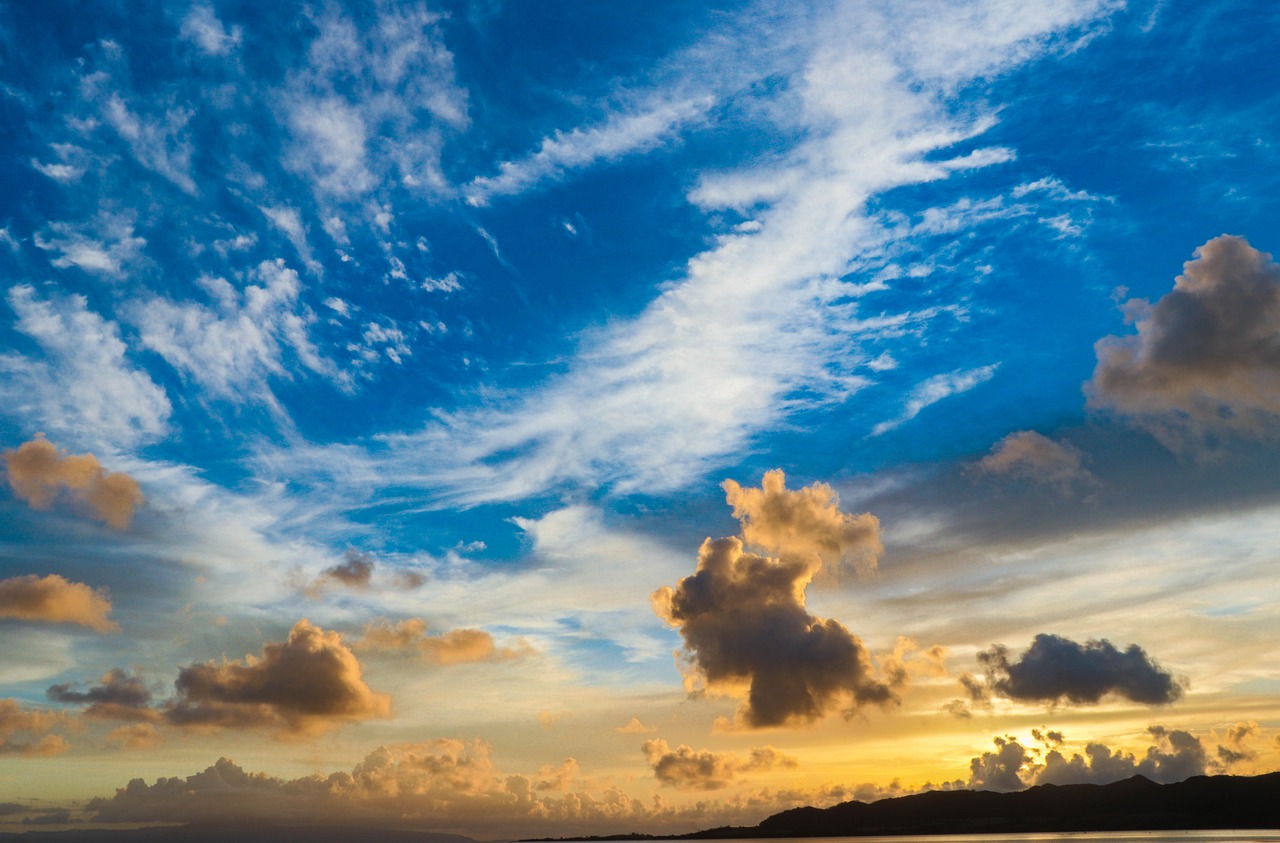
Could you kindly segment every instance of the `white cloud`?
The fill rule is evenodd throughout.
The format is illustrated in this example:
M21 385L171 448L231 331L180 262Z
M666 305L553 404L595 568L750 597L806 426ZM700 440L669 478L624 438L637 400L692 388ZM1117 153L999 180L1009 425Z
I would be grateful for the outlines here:
M84 271L117 279L123 278L128 270L142 259L142 250L148 241L134 234L135 215L129 212L112 213L102 210L93 222L82 226L77 226L64 222L50 222L47 232L35 234L34 243L40 249L58 254L50 261L53 266L63 269L74 266Z
M530 395L498 398L490 406L455 414L421 432L385 437L387 477L406 471L440 500L469 503L522 498L566 486L608 484L618 491L678 488L749 445L756 432L777 424L796 408L844 399L870 381L885 349L863 352L864 343L922 331L939 308L858 319L857 296L870 290L840 279L875 256L894 235L865 213L867 199L896 186L939 180L960 169L1004 161L1014 153L1000 148L938 161L931 154L978 134L994 123L991 116L956 117L948 93L975 76L994 74L1044 51L1059 31L1088 24L1109 4L1054 2L1032 14L993 0L989 2L842 7L816 25L817 42L799 44L809 57L788 91L799 103L781 112L800 141L788 153L765 163L705 176L690 198L709 211L749 208L758 228L724 235L634 319L586 333L569 371ZM893 427L933 402L989 378L994 369L985 367L926 380ZM894 48L902 33L911 33L906 50Z
M181 136L194 113L189 109L177 108L164 109L161 116L149 119L134 112L120 96L112 93L103 106L103 115L106 121L128 145L136 160L145 167L163 176L185 192L194 196L197 190L190 173L192 149L191 142Z
M260 399L279 412L268 383L271 378L288 379L294 376L284 353L289 350L303 367L344 385L346 381L333 364L319 353L309 337L308 326L314 317L298 303L301 286L297 273L279 260L262 262L250 275L254 282L239 290L223 278L204 277L199 282L216 302L216 307L157 298L138 305L132 313L143 346L157 353L213 397L240 403Z
M464 190L468 203L478 206L486 205L492 197L523 192L546 180L558 177L569 170L582 168L601 161L615 160L625 155L650 149L667 140L689 123L702 117L714 101L709 97L656 103L635 113L613 114L600 125L561 132L543 140L538 151L524 158L500 163L498 175L477 177Z
M142 370L130 364L118 326L89 310L84 296L42 299L30 285L19 285L8 291L8 303L18 315L17 329L38 342L45 355L39 361L14 353L0 355L0 390L9 408L47 431L66 434L66 441L88 444L101 443L111 446L126 446L160 438L167 430L171 407L165 392Z
M917 385L910 394L900 415L892 419L875 425L871 433L872 436L883 434L913 419L924 409L946 398L969 390L989 380L994 374L1000 364L992 364L987 366L937 375L929 378Z
M208 55L225 55L238 47L241 41L242 33L240 26L234 26L227 31L210 5L198 3L193 5L183 20L180 30L180 36L191 42Z
M263 206L260 210L272 225L284 235L294 247L307 269L314 275L323 275L323 267L314 257L300 213L296 208L284 206Z

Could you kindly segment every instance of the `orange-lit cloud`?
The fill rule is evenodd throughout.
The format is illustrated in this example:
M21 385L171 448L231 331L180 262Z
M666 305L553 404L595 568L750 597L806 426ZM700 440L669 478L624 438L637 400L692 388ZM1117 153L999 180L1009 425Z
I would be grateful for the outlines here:
M664 785L686 790L717 790L725 788L740 774L777 768L793 768L797 766L795 759L781 753L773 747L753 748L749 758L743 759L731 753L719 753L708 750L695 751L685 744L672 749L664 739L644 741L641 748L657 779Z
M268 642L260 656L247 656L243 663L230 662L193 664L181 670L176 681L177 697L166 706L165 720L176 725L199 727L269 727L288 735L319 734L341 723L390 717L390 697L372 691L363 679L361 664L337 633L321 629L303 619L293 627L286 642Z
M28 757L41 757L61 754L69 749L69 743L60 735L50 733L51 729L66 722L65 716L59 713L26 709L15 699L0 699L0 754L16 754Z
M108 743L127 749L149 749L161 745L163 741L158 730L150 723L135 723L121 726L108 732L105 737Z
M640 720L638 716L633 715L628 722L621 726L615 727L614 731L623 734L643 734L657 732L657 726L647 726Z
M113 606L104 591L93 589L83 583L71 582L56 574L42 577L27 575L0 580L0 618L11 618L28 621L76 624L102 632L119 631L119 626L108 618Z
M1125 314L1137 327L1137 335L1105 337L1095 345L1098 364L1087 388L1092 406L1119 412L1175 450L1205 444L1207 437L1220 433L1260 435L1280 428L1280 266L1241 237L1223 235L1200 246L1171 291L1153 304L1141 299L1125 303Z
M416 649L425 661L439 665L452 665L484 661L514 659L527 652L527 648L498 648L492 636L483 630L467 628L454 629L437 635L428 634L425 620L411 618L392 624L384 620L376 621L366 625L363 636L353 645L359 650L384 651Z
M1097 480L1084 466L1082 453L1070 444L1059 442L1033 431L1017 431L1006 436L992 447L991 452L973 465L975 471L995 476L1027 480L1051 487L1063 494L1068 494L1075 488L1097 485Z
M686 684L693 692L704 690L746 697L737 721L750 728L809 722L836 710L849 715L864 704L891 704L897 701L894 685L877 679L868 653L862 642L838 621L810 615L805 604L805 590L819 572L849 561L865 569L873 566L882 548L877 520L871 515L851 516L839 511L833 490L821 484L792 492L785 488L782 471L767 472L761 489L744 489L732 481L725 484L727 499L743 526L744 537L756 546L779 554L775 558L747 552L739 538L707 539L700 548L697 572L650 595L655 612L683 635L687 659Z
M137 482L129 474L106 471L92 454L68 455L61 453L53 443L39 435L16 448L4 452L8 481L17 496L38 509L48 509L63 494L115 529L127 529L136 511L145 501Z

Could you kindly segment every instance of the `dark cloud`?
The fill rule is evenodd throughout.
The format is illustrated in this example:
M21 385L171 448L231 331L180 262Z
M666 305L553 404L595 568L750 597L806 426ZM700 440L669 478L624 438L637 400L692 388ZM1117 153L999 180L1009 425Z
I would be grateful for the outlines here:
M17 496L38 509L48 509L62 495L87 508L92 515L115 529L127 529L136 510L144 504L144 498L137 482L129 474L106 471L92 454L66 455L40 434L34 439L21 444L18 448L4 452L8 481Z
M1119 412L1175 450L1205 444L1211 435L1230 433L1257 436L1276 432L1280 414L1280 266L1239 236L1216 237L1199 247L1170 292L1153 304L1141 299L1125 303L1126 316L1136 324L1137 335L1104 338L1095 345L1098 363L1087 389L1091 406Z
M375 566L374 560L368 555L349 550L344 557L344 561L322 572L322 576L352 588L365 588L369 585Z
M1258 754L1246 744L1247 740L1257 735L1258 725L1256 721L1248 721L1235 724L1229 727L1226 734L1226 745L1218 744L1217 749L1217 757L1224 768L1240 763L1255 760Z
M970 789L1006 792L1021 790L1027 786L1020 775L1023 768L1032 762L1032 757L1016 738L1010 736L993 738L997 750L985 752L980 756L973 758L970 763L970 777L967 785Z
M1077 704L1097 703L1106 694L1114 694L1136 702L1152 705L1169 704L1181 697L1183 689L1178 680L1158 666L1138 645L1132 644L1122 651L1106 640L1089 641L1081 644L1056 635L1038 634L1029 649L1011 663L1006 646L997 645L977 655L988 674L988 686L995 692L1011 699L1022 701L1067 702Z
M200 727L271 727L287 734L315 734L342 723L390 716L389 696L373 692L362 678L362 668L354 653L343 643L339 634L318 628L304 619L295 624L286 642L269 642L258 657L247 657L244 663L224 662L194 664L182 669L175 683L177 695L165 708L165 720L176 725Z
M810 615L805 604L805 590L819 572L852 560L863 567L872 566L881 549L877 522L871 515L851 516L839 511L834 492L821 484L794 492L785 489L782 471L766 473L762 489L745 490L730 481L724 487L748 541L778 553L777 558L748 553L739 538L708 539L702 544L696 573L650 595L656 614L681 631L687 656L686 685L691 689L747 696L737 720L749 728L808 722L837 710L849 715L862 705L897 703L894 685L876 679L869 655L861 641L839 622Z
M1070 444L1059 442L1033 431L1019 431L1007 435L993 446L990 453L972 465L972 471L993 476L1027 480L1051 487L1065 495L1078 489L1096 486L1098 481L1084 466L1082 452Z
M104 591L96 590L82 583L72 582L54 573L43 577L27 575L0 580L0 618L12 618L27 621L76 624L102 632L119 631L120 627L109 619L112 604Z
M49 699L56 702L88 706L83 713L89 718L109 720L146 721L158 719L159 713L151 707L152 695L140 678L119 669L113 669L102 676L99 684L80 691L68 683L52 685L46 692Z
M24 708L16 699L0 699L0 755L16 754L28 757L45 757L65 753L71 746L61 735L53 734L51 730L66 723L68 718L58 712L43 711Z
M662 739L644 741L641 748L657 779L662 784L680 789L708 791L726 788L739 774L778 768L794 768L798 762L771 747L753 748L749 758L743 759L732 753L718 753L707 750L695 751L687 745L681 745L673 749Z
M1209 771L1209 759L1200 739L1185 731L1167 729L1161 726L1152 726L1147 730L1155 742L1140 760L1132 754L1112 749L1100 743L1087 743L1084 756L1077 753L1068 757L1056 748L1046 753L1043 766L1034 773L1032 784L1074 784L1085 783L1104 784L1140 775L1161 783L1177 782Z

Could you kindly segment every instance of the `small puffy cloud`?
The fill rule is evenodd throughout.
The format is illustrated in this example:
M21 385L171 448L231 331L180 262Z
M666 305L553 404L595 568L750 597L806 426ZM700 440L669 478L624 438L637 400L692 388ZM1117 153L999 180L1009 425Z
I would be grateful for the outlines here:
M851 515L840 510L838 497L831 487L822 483L815 483L798 490L786 490L784 471L778 470L765 472L760 489L744 488L732 480L726 480L723 485L728 503L742 526L742 537L745 543L772 553L816 557L832 568L843 562L852 563L861 570L874 569L882 549L879 522L872 514Z
M641 748L658 781L665 785L685 790L716 790L726 788L739 774L778 768L793 768L798 765L795 759L781 753L773 747L754 748L748 758L744 759L730 753L718 753L707 750L695 751L685 744L672 749L663 739L644 741Z
M227 30L210 5L199 3L193 5L182 21L179 33L182 38L194 44L203 52L209 55L225 55L240 45L242 34L241 28L237 25Z
M8 481L17 496L37 509L48 509L63 494L115 529L127 529L135 512L145 501L138 483L127 473L106 471L92 454L67 455L42 436L37 437L3 453Z
M390 716L390 697L373 692L364 681L360 662L337 633L322 629L303 619L294 626L285 642L266 643L260 656L247 656L244 662L197 663L181 669L175 684L178 696L166 706L165 720L176 725L199 727L270 727L286 735L318 734L342 723Z
M480 629L460 628L433 635L428 633L425 621L413 617L393 624L381 619L366 626L363 636L353 645L358 649L376 651L417 650L425 661L438 665L452 665L485 661L514 659L524 654L528 648L497 647L491 634Z
M614 728L614 731L623 734L644 734L656 732L657 726L647 726L637 716L633 715L624 725Z
M1077 486L1095 486L1098 480L1083 466L1083 454L1071 444L1058 442L1034 431L1017 431L1006 436L994 445L989 453L971 467L974 471L994 476L1025 480L1051 487L1063 494L1070 494Z
M1109 693L1147 705L1169 704L1180 698L1183 692L1182 683L1154 662L1140 646L1131 643L1123 652L1106 640L1091 640L1083 644L1052 634L1038 634L1029 649L1011 663L1007 648L998 644L977 656L988 673L988 685L994 692L1018 701L1068 702L1075 704L1093 704Z
M788 493L781 472L769 472L760 490L744 490L735 483L725 484L728 500L741 520L745 539L780 555L775 558L747 552L739 538L706 539L700 550L697 571L674 586L661 587L650 596L655 612L683 635L686 659L686 686L692 691L704 690L746 697L737 721L750 728L809 722L837 710L849 715L867 703L890 704L897 701L894 686L875 678L870 656L861 641L839 622L810 615L805 604L805 591L818 573L843 559L862 560L864 567L872 565L881 548L878 523L872 515L850 516L839 512L833 491L821 485Z
M365 554L354 552L345 553L344 561L327 569L322 572L322 577L335 581L352 588L366 588L370 583L375 564L372 558Z
M997 750L985 752L971 760L970 767L969 789L1008 792L1024 789L1026 785L1020 775L1022 768L1032 762L1032 757L1016 738L1010 736L1005 738L997 737L993 739Z
M53 685L47 691L48 698L55 702L88 706L83 712L86 717L105 720L150 721L158 719L159 715L151 706L152 694L139 677L133 676L121 669L113 669L104 674L97 685L81 690L67 683Z
M1105 337L1095 345L1098 364L1086 388L1091 406L1116 412L1155 435L1165 445L1177 451L1205 444L1211 436L1226 434L1262 435L1276 432L1280 418L1280 266L1241 237L1223 235L1199 247L1170 292L1152 304L1144 300L1129 300L1124 306L1127 317L1136 325L1137 335Z
M63 736L50 733L51 729L64 723L65 717L61 713L26 709L15 699L0 699L0 754L16 754L28 757L43 757L61 754L69 749L69 745Z
M1246 745L1246 741L1257 735L1258 725L1257 721L1247 721L1234 724L1227 729L1225 745L1219 744L1217 748L1217 755L1219 760L1224 767L1229 767L1238 763L1255 760L1257 756L1256 752Z
M119 631L120 627L108 618L113 606L104 591L93 589L86 584L69 581L58 575L52 574L46 576L26 575L0 580L0 618L11 618L26 621L75 624L102 632Z

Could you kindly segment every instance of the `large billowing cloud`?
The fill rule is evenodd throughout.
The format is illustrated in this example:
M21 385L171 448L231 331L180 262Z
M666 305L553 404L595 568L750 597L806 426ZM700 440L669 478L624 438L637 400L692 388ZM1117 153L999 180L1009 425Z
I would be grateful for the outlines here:
M1171 291L1154 303L1133 299L1125 304L1126 315L1136 324L1137 335L1104 338L1096 344L1098 363L1088 388L1091 405L1121 413L1171 447L1180 448L1203 444L1207 436L1222 433L1260 435L1276 431L1280 424L1280 266L1241 237L1223 235L1200 246Z
M68 683L55 684L46 691L51 701L87 706L83 715L95 719L137 721L151 721L159 718L159 713L150 706L152 695L140 678L120 669L112 669L102 676L97 685L81 690Z
M1069 494L1075 487L1096 485L1096 478L1083 466L1083 454L1071 445L1059 442L1033 431L1017 431L1006 436L994 445L989 453L973 465L973 470L993 476L1027 480L1051 487L1064 494Z
M8 481L17 496L38 509L48 509L62 495L83 506L94 516L116 529L127 529L135 512L145 502L138 483L127 473L106 471L92 454L68 455L60 452L56 446L40 435L14 449L4 451Z
M390 697L372 691L362 677L362 667L353 652L344 644L339 634L316 627L304 619L295 624L286 641L266 643L261 656L247 656L244 662L198 663L182 669L176 681L177 697L166 707L165 718L176 725L203 727L272 727L286 734L316 734L343 723L390 716Z
M82 583L73 582L55 574L45 576L27 575L0 580L0 618L11 618L28 621L76 624L102 632L119 631L119 626L108 618L113 606L105 593Z
M1010 661L1007 648L998 644L977 656L988 673L988 685L994 692L1018 701L1068 702L1076 704L1093 704L1110 694L1148 705L1170 704L1180 698L1184 689L1181 683L1152 660L1138 644L1132 644L1122 651L1106 640L1092 640L1082 644L1056 635L1038 634L1029 648L1015 661Z
M839 621L812 616L805 605L805 590L821 570L831 571L843 560L855 560L864 568L873 567L881 547L877 520L871 515L851 516L840 512L834 492L821 484L796 491L786 490L781 470L767 473L761 489L746 490L731 482L725 484L728 501L743 524L744 539L779 556L763 556L747 551L738 537L707 540L702 544L696 573L651 594L656 613L681 632L687 659L687 687L747 697L737 716L740 723L751 728L809 722L836 710L849 714L868 703L889 704L896 702L895 687L876 678L865 646Z
M390 651L416 649L427 662L440 665L451 665L475 662L518 658L525 650L509 647L497 647L491 634L481 629L461 628L428 635L426 621L412 617L393 625L385 621L376 621L366 626L364 634L354 645L357 649Z
M61 713L25 709L15 699L0 699L0 754L18 754L29 757L51 756L64 753L70 746L62 736L50 733L49 730L63 723L65 719Z
M709 791L726 788L739 774L757 771L765 771L780 767L793 769L798 762L770 746L752 749L750 757L745 760L731 753L719 753L708 750L695 751L685 744L672 749L665 740L656 739L643 742L642 750L656 777L663 784L681 789Z

